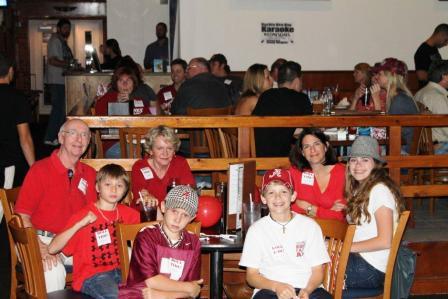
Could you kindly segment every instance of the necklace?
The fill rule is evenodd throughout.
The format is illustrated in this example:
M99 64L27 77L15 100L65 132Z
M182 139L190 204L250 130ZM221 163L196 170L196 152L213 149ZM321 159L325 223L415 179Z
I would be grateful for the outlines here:
M283 224L279 222L272 218L271 214L269 214L270 217L273 221L281 226L282 226L282 230L283 234L285 234L286 228L287 225L291 222L294 217L294 216L291 212L290 216L292 217L284 224Z
M98 206L96 202L95 204L95 208L96 207L98 211L104 219L108 222L109 222L113 223L118 221L119 215L118 209L117 206L115 207L116 215L116 219L113 221L112 221L106 217Z

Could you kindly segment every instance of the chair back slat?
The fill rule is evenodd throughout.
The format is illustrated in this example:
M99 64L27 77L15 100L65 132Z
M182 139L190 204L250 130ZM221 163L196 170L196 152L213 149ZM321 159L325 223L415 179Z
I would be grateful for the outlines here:
M392 280L395 263L401 241L410 215L410 211L403 211L400 216L399 221L394 234L389 254L386 271L385 276L383 299L390 299L391 288L392 284Z
M345 272L356 226L347 224L337 220L325 219L319 219L315 219L321 228L322 233L327 242L327 248L330 258L330 262L325 265L324 270L324 282L323 284L325 289L336 298L341 298Z
M12 218L14 211L14 207L20 191L20 186L12 189L0 189L0 195L1 205L3 206L4 216L7 224ZM16 298L16 291L18 283L17 280L16 268L17 260L17 254L15 248L15 244L9 228L7 228L8 233L8 237L10 250L11 273L11 287L10 292L11 298Z
M29 227L25 228L22 220L19 215L13 215L11 219L8 223L10 231L16 245L18 253L19 253L25 277L25 291L29 298L47 299L47 296L42 261L36 233L34 229Z

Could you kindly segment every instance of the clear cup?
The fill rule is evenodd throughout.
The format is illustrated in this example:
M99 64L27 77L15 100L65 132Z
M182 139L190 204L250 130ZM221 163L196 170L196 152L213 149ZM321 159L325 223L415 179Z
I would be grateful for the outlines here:
M151 206L146 203L141 203L142 209L141 207L140 214L140 218L141 222L148 222L157 220L157 206Z
M262 204L251 201L243 203L243 233L246 234L250 226L254 223L261 218L261 205Z

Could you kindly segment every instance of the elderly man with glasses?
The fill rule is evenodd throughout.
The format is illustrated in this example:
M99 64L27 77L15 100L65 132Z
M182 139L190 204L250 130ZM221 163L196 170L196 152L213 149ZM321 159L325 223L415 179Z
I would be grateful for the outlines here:
M71 259L62 255L51 255L48 251L48 245L56 234L62 232L66 225L67 220L87 203L96 201L95 180L96 174L95 170L79 161L89 145L90 133L88 126L82 120L74 119L64 123L60 129L58 136L58 140L61 145L59 149L54 150L50 156L35 163L28 172L23 183L15 208L15 212L20 214L26 226L35 228L39 237L39 245L45 272L46 287L48 292L64 289L66 272L64 265L71 265Z

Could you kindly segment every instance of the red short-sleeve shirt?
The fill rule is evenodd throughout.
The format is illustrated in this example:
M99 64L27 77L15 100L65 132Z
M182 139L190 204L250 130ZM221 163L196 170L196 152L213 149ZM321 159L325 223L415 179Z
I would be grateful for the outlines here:
M322 193L315 178L314 178L312 183L305 180L302 181L303 177L303 173L313 173L309 170L301 171L294 166L289 169L292 177L297 195L297 199L304 200L317 207L317 212L316 217L330 219L335 219L345 221L344 213L340 212L332 211L331 208L336 200L341 200L342 203L347 203L343 195L345 183L345 166L337 162L334 166L330 174L330 179L326 190ZM301 214L306 214L306 212L293 203L291 208L294 211Z
M163 178L159 178L149 164L147 159L143 159L139 160L133 165L131 174L132 178L132 185L133 201L132 206L135 206L135 202L139 197L139 190L145 189L159 200L159 203L165 199L167 187L172 179L176 179L178 185L189 185L193 187L196 185L195 180L191 172L191 170L185 158L178 156L174 156L164 177Z
M57 154L59 150L54 150L50 157L40 160L33 165L27 174L21 188L15 208L15 212L29 215L34 228L55 233L60 233L65 226L69 218L88 203L96 201L96 196L95 183L96 173L93 168L85 164L78 162L75 167L75 172L70 180L68 176L68 169L64 167Z
M69 229L75 224L83 218L91 211L96 215L97 219L94 223L87 225L76 232L63 249L63 253L68 256L73 256L73 282L72 287L77 291L81 290L84 280L89 278L99 273L110 271L120 266L116 234L116 223L132 224L139 223L140 218L138 212L131 208L120 204L117 205L117 209L113 211L103 211L99 212L98 208L92 203L87 206L71 217L64 229ZM107 230L106 236L109 236L110 240L102 241L100 236L104 236L104 230Z

